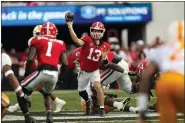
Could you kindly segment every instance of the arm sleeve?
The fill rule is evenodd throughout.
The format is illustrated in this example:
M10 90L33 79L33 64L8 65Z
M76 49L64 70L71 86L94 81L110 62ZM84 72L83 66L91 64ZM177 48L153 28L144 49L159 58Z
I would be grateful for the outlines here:
M2 68L6 65L7 65L11 66L12 64L11 58L9 57L10 56L5 53L2 53Z
M36 37L33 37L29 39L28 42L28 46L30 47L34 45L35 43L36 45L37 39L36 41Z
M86 45L87 44L90 37L88 36L84 36L80 39L83 40L85 44L83 45Z
M150 51L149 51L147 59L149 62L153 62L159 65L161 60L161 56L160 58L162 51L162 47L158 47L160 48L156 48Z

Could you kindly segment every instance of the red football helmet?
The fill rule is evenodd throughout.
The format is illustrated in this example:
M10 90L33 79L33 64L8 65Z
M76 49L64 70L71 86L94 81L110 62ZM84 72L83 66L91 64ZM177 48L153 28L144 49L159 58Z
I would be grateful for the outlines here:
M55 25L56 24L54 24L51 22L47 22L43 24L41 28L41 36L46 36L52 38L56 38L56 37L58 33L58 31Z
M97 40L101 39L104 35L105 29L103 23L99 22L94 22L90 28L90 34L92 38ZM94 32L94 30L100 30L98 32Z

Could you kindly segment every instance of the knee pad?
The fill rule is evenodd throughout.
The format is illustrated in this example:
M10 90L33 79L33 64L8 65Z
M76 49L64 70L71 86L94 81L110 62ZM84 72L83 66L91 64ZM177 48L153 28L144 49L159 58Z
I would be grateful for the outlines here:
M5 93L2 93L2 98L1 96L2 102L2 107L3 107L7 108L10 104L10 101L8 97Z
M87 93L85 89L84 91L79 91L79 95L82 97L84 97L86 94Z

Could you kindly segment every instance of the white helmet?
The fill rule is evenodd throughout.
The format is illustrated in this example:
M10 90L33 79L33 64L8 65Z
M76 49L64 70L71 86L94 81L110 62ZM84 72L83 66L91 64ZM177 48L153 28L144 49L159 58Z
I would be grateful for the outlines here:
M178 21L174 21L171 23L170 24L167 31L167 38L168 40L166 41L171 42L176 42L176 41L180 42L184 42L184 20L180 20Z
M33 32L33 36L40 36L40 33L42 25L38 25L34 28Z

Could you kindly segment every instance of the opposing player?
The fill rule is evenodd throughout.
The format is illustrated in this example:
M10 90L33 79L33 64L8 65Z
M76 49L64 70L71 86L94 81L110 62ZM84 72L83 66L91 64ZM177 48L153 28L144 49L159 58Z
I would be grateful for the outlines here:
M180 112L184 113L184 96L185 98L184 91L184 20L180 20L182 21L175 21L170 24L168 29L167 31L168 37L167 42L163 45L159 47L154 49L155 50L155 54L150 53L148 58L149 62L141 78L140 91L138 101L138 106L141 108L140 113L139 122L143 121L145 117L145 113L147 101L147 92L148 92L151 80L155 73L159 71L161 72L161 74L158 79L156 84L157 100L157 107L158 107L157 111L159 111L160 115L160 119L161 123L177 123L176 119L176 115L177 111Z
M53 112L60 112L62 108L66 103L65 101L58 98L52 93L49 95L52 100L56 105L56 110ZM34 28L33 33L33 37L40 36L42 35L40 33L42 25L38 25ZM28 74L30 74L36 70L38 65L38 61L36 57L37 56L35 56L31 66L32 72ZM9 106L7 110L10 112L14 112L19 110L20 109L19 104L15 104L14 106ZM37 88L36 90L40 92L44 97L45 93L43 89L42 84L41 87Z
M23 103L23 102L27 104L28 103L30 103L28 99L24 93L21 86L20 85L17 79L14 74L13 70L11 68L12 63L10 57L5 53L0 54L2 55L2 72L4 75L8 80L10 84L15 91L17 96L17 98L21 99L21 103ZM3 118L7 112L6 113L6 109L9 105L9 101L10 103L8 96L3 93L2 94L2 101L1 114L2 112L1 117ZM32 123L36 122L35 121L33 118L28 115L25 115L25 119L33 121Z
M132 81L131 81L129 76L133 76L137 75L137 72L135 72L129 71L129 67L127 62L126 62L121 58L117 56L114 52L108 52L107 56L109 61L110 62L114 63L121 67L121 68L126 71L124 71L124 74L120 72L109 69L102 70L104 71L102 72L101 73L101 82L103 86L105 86L114 82L115 81L117 81L118 85L119 85L120 89L129 94L133 92L135 90L131 89L133 88L132 83Z
M26 63L26 69L25 74L29 74L32 69L31 70L31 65L35 56L37 56L38 63L38 67L37 70L27 77L25 78L21 84L24 90L27 94L27 95L31 95L32 92L41 85L43 85L45 94L44 96L45 100L45 104L47 108L46 110L47 114L46 122L49 123L53 123L52 113L51 108L51 101L49 96L50 94L54 89L58 79L58 70L57 65L60 63L64 64L62 65L67 65L67 57L65 53L66 48L64 42L60 40L57 40L56 37L58 33L58 31L56 27L53 23L49 22L47 22L42 25L41 30L41 36L36 37L32 37L29 41L28 44L30 47L30 49ZM20 104L21 109L24 110L24 114L29 114L28 107Z

